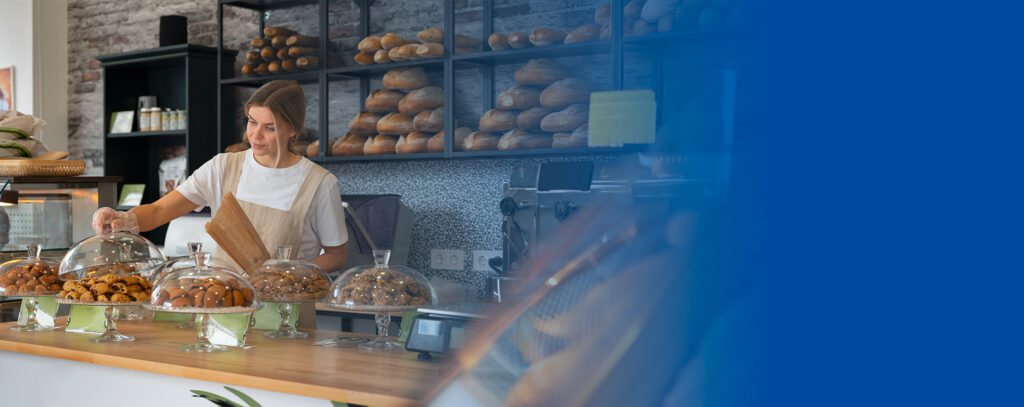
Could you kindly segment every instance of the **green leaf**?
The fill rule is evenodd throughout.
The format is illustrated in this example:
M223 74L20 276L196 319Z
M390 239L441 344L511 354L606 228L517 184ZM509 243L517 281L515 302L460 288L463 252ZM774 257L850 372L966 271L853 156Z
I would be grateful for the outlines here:
M332 406L333 407L349 407L349 404L344 402L332 401L331 400Z
M241 405L223 397L215 394L203 391L197 390L189 390L197 395L193 397L200 397L206 399L219 406L224 407L245 407Z
M252 398L246 394L236 389L227 386L223 387L237 396L250 407L263 407L258 403Z

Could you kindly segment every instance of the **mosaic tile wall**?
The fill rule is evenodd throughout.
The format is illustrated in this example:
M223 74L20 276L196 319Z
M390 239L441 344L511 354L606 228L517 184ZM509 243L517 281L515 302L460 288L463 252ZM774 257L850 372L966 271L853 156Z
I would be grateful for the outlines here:
M560 158L478 159L360 162L327 165L326 168L339 178L341 193L346 194L397 194L402 196L402 202L414 212L409 261L409 266L424 273L429 278L442 278L473 284L480 296L485 295L486 277L494 273L472 271L471 250L501 250L501 217L497 204L502 197L502 184L507 181L513 169L520 166L536 166L545 161L592 160L599 166L610 166L636 161L636 154L598 155ZM459 249L465 252L466 263L462 271L434 270L430 268L430 249Z

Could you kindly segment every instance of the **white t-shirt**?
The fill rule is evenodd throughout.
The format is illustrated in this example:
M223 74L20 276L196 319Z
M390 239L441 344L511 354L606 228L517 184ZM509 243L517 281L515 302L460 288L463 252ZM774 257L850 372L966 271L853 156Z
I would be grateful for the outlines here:
M281 169L264 167L254 159L252 150L248 150L245 154L235 196L240 200L281 210L289 209L313 163L304 158L297 164ZM302 234L302 242L297 254L299 259L308 260L320 255L322 247L340 246L348 241L338 179L332 174L327 174L318 187L307 211ZM212 214L216 215L223 195L226 191L222 185L227 159L226 154L219 154L199 168L175 189L187 199L201 208L209 205ZM275 248L268 248L272 253Z

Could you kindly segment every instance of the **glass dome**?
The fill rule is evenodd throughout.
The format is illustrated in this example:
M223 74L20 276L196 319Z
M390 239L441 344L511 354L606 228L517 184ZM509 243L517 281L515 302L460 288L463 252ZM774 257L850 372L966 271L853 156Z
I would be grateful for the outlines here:
M63 281L59 279L58 270L61 260L40 256L41 246L37 244L28 245L27 257L12 259L0 264L0 296L47 296L54 295L60 292Z
M97 235L83 240L70 249L63 258L60 265L60 274L64 280L75 280L88 277L97 278L107 274L122 276L137 274L149 269L166 260L159 249L150 241L139 235L126 232L116 232Z
M309 335L304 332L298 331L295 326L297 320L291 323L291 315L298 311L293 303L318 301L324 298L331 283L329 276L318 266L310 262L290 259L292 248L288 246L277 247L278 258L265 261L262 265L249 273L249 279L261 300L278 302L278 308L281 319L281 323L278 330L265 333L267 337L275 339L291 339L304 338Z
M154 286L153 295L148 303L147 308L157 311L204 314L213 313L245 313L255 311L260 304L250 283L236 270L226 267L209 265L210 254L206 252L197 252L193 260L195 265L176 269L159 278Z
M360 266L349 269L336 279L328 291L328 296L323 300L326 307L368 311L390 311L413 310L419 307L438 303L437 295L430 283L422 274L406 266L387 264L390 256L390 250L374 250L375 265L369 266Z

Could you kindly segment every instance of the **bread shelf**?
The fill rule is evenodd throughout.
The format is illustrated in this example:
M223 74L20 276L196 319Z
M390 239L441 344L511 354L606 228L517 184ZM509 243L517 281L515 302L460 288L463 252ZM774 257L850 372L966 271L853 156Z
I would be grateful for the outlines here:
M311 161L318 163L351 162L354 161L370 161L393 160L412 160L445 158L444 152L436 152L433 153L399 154L375 155L349 156L329 156L323 157L319 156L313 157L308 157Z
M318 4L318 0L220 0L220 4L260 11L287 8L298 6Z
M487 51L468 54L452 55L452 61L482 65L500 65L524 62L536 58L555 58L603 54L608 54L611 50L611 40L597 40L595 41L527 48L496 51Z
M180 136L183 137L187 134L187 130L169 130L167 131L148 131L142 132L142 131L126 133L107 133L106 138L131 138L154 137L176 137Z
M275 80L294 80L302 84L310 84L319 82L319 71L315 70L309 71L272 75L260 76L252 76L221 79L220 82L223 85L228 85L252 87L259 87L268 82Z
M327 74L336 78L339 77L345 78L346 77L357 78L379 76L383 75L386 71L397 68L420 66L429 71L438 71L443 70L444 58L435 58L409 61L405 61L382 64L376 64L331 68L326 70Z
M583 147L561 148L528 149L510 150L459 151L452 153L451 158L472 158L495 157L512 157L535 156L566 155L599 154L629 153L644 150L646 146L636 145L632 145L624 147Z

